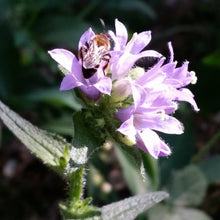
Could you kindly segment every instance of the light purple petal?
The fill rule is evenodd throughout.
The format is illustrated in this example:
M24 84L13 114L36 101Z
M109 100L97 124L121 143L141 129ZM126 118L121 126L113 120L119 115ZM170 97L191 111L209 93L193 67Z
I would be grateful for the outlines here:
M112 63L110 67L110 70L112 74L112 78L114 81L114 79L123 77L132 67L137 59L136 57L135 59L135 55L132 55L128 53L124 53L116 62Z
M88 29L88 30L83 33L79 41L78 48L78 50L80 50L82 46L86 44L86 43L90 43L92 37L96 35L95 34L91 28Z
M146 89L158 90L161 91L166 85L163 84L163 82L166 78L166 75L155 67L155 68L153 67L149 70L142 76L137 80L137 83Z
M173 63L168 63L166 64L161 67L161 71L165 72L169 78L175 78L175 74L174 73L177 63L178 62L171 62Z
M165 141L160 140L161 142L161 147L159 156L161 157L164 156L169 156L171 153L171 151L168 145L163 142Z
M169 149L169 148L159 137L155 132L149 129L145 129L144 131L140 132L138 132L137 137L137 146L144 151L148 153L153 157L157 160L159 156L166 156L170 154L171 152Z
M79 87L86 95L88 98L94 101L97 101L99 98L101 94L100 91L93 86L91 86L83 85Z
M127 52L123 53L123 55L114 60L114 63L112 60L112 63L110 67L111 73L113 74L112 78L114 79L122 77L131 70L131 69L135 64L136 61L144 57L152 56L150 54L154 55L155 56L160 56L160 54L156 52L152 51L145 51L138 54L132 54Z
M188 70L188 66L189 62L187 61L185 62L184 62L182 66L175 69L173 73L169 72L166 72L168 76L168 78L174 78L180 81L182 83L179 86L179 88L187 85L191 83L191 76Z
M161 84L163 82L166 77L166 75L162 72L160 68L165 60L165 58L162 58L150 69L135 82L138 83L138 84L144 86L142 87L146 87L151 88L156 86L154 85Z
M127 30L123 23L122 24L119 20L118 22L118 19L115 19L115 23L116 35L118 45L116 49L115 47L116 50L120 48L120 50L124 50L125 46L127 42L128 36Z
M133 37L128 43L126 47L126 50L130 50L128 51L133 54L137 54L146 47L149 43L151 39L151 31L144 31L146 32L142 32L136 35L133 35Z
M133 124L133 116L130 117L130 118L123 123L122 122L121 126L116 130L123 134L129 137L133 140L133 138L136 134L136 130Z
M93 85L94 87L98 89L101 93L109 95L111 94L112 84L112 82L110 78L108 77L104 77L102 78L98 81L98 82Z
M140 58L143 57L153 57L162 58L163 57L162 54L161 54L158 52L154 50L146 50L144 51L139 53Z
M170 99L162 95L159 96L155 99L153 100L152 104L152 108L164 110L166 114L170 114L174 113L177 109L178 108L178 104Z
M132 89L132 94L134 102L135 107L139 106L137 105L142 105L146 102L147 96L146 90L141 86L137 84L133 84Z
M116 119L117 118L123 122L129 119L132 115L135 109L134 106L129 106L129 107L121 109L119 109L116 115Z
M179 101L184 101L190 103L191 105L195 111L199 111L200 110L197 105L194 99L194 96L190 90L186 88L182 88L184 89L179 89L176 93L176 100Z
M67 75L63 78L63 79L61 83L60 88L61 91L68 90L72 89L81 85L83 84L77 80L74 76L73 74L69 74Z
M72 66L76 64L74 63L78 63L78 62L74 54L67 50L63 49L56 49L52 50L48 51L48 52L53 59L63 67L70 72L72 72Z
M147 111L143 112L144 111L140 112L140 111L134 115L135 124L137 129L139 130L143 130L147 128L169 134L182 134L183 132L183 125L175 118L171 116L165 115L165 113L155 113L157 114L150 112L151 113L147 113ZM139 109L135 110L138 111L138 110Z

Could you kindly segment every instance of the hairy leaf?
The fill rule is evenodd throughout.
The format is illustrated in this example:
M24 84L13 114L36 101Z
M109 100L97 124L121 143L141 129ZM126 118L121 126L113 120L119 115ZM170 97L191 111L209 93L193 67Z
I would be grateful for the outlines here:
M207 184L206 180L203 174L198 167L194 166L189 166L184 169L173 173L169 187L170 197L171 200L174 204L183 206L188 205L193 205L195 206L200 204L202 200L205 195Z
M86 147L79 149L75 148L69 143L60 136L56 135L57 134L47 132L36 127L13 111L11 110L4 104L0 100L0 117L6 126L14 133L27 148L46 164L58 170L62 169L66 166L70 157L70 162L67 167L70 167L72 171L76 170L84 164L86 160L86 155L87 151Z
M199 164L198 165L201 170L204 174L208 183L220 182L220 171L219 173L220 167L220 156L218 155L217 155L205 160Z
M126 219L127 220L132 220L136 218L141 212L145 211L150 208L154 205L158 203L162 200L168 197L168 193L160 191L162 192L157 192L149 193L141 195L134 196L108 205L104 206L100 209L102 213L102 216L103 220L122 220Z
M203 212L202 211L190 208L176 207L171 207L167 205L158 204L148 211L148 219L151 220L160 220L158 219L167 220L184 220L188 219L197 220L211 220L211 218Z

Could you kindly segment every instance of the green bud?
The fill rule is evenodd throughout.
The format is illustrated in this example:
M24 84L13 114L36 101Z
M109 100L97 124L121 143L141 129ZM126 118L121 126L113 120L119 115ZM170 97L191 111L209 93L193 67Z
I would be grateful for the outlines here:
M135 137L131 138L127 136L120 134L119 135L119 140L123 143L128 146L133 146L136 142L135 141Z
M136 67L132 69L125 75L131 77L131 79L135 81L140 77L143 75L144 75L145 71L144 68L140 67Z

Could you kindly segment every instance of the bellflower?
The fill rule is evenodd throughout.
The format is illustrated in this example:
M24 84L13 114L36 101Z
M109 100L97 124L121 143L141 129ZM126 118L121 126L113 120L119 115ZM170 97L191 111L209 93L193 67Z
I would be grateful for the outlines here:
M179 134L183 133L183 127L181 123L171 115L178 109L177 101L185 101L191 104L195 111L199 110L192 94L189 89L183 88L189 84L196 82L196 77L193 71L188 71L188 61L184 62L180 67L177 67L177 62L173 60L174 56L171 43L168 44L170 52L170 60L165 64L165 57L160 57L155 65L145 71L144 69L135 65L138 59L145 57L149 52L157 57L155 52L144 51L140 52L149 42L149 37L146 41L146 32L141 32L145 34L138 35L138 40L131 39L126 46L127 39L126 30L122 24L116 21L116 35L110 34L115 38L115 45L114 49L117 59L111 61L111 71L115 80L112 93L115 101L130 100L127 98L132 97L133 102L130 102L130 106L123 108L119 108L116 117L122 122L121 126L117 129L121 134L126 136L143 151L147 152L155 158L162 156L168 156L171 152L169 146L162 140L160 138L157 132L161 132L169 134ZM121 98L116 99L117 95ZM128 105L127 101L125 106ZM135 50L132 48L138 48ZM148 32L148 37L150 36Z
M156 97L160 96L164 97L171 102L178 101L184 101L190 103L195 111L200 111L194 99L194 96L189 89L185 88L184 87L191 83L191 84L195 84L197 79L194 71L188 71L188 66L189 62L187 61L183 63L180 67L176 67L178 62L173 61L173 51L171 43L168 44L170 51L170 59L167 64L163 65L165 59L163 58L159 60L160 61L139 78L136 82L139 85L146 91L145 95L151 94L151 96L155 95ZM142 94L144 92L140 91Z
M92 100L97 100L101 94L105 94L110 95L111 91L112 83L110 78L105 76L102 68L103 64L101 63L99 68L98 68L96 73L88 79L83 78L82 65L82 60L77 58L73 53L67 50L63 49L55 49L48 52L50 55L67 73L63 79L61 83L60 90L69 90L78 87ZM83 45L90 45L91 38L95 36L95 34L90 27L81 37L79 43L78 47L79 51Z
M118 129L123 135L127 136L137 144L137 146L146 152L150 153L154 158L158 158L158 156L168 156L171 152L168 146L160 139L158 135L155 131L157 131L169 134L179 134L183 133L183 126L178 120L171 116L167 114L172 108L176 108L175 104L169 105L165 99L164 100L160 99L159 102L155 101L151 103L148 103L144 105L130 106L126 108L119 109L117 114L117 118L123 122Z

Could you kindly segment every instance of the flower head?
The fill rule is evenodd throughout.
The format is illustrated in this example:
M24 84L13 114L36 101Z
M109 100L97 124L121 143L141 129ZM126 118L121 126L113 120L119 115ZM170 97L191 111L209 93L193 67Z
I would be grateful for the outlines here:
M55 49L48 52L52 58L62 66L67 73L61 83L60 90L67 90L79 87L90 99L95 101L99 100L96 105L103 118L97 117L102 123L102 130L109 130L108 134L114 131L121 134L118 140L128 145L135 145L155 158L162 156L167 156L171 154L170 148L159 136L159 132L170 134L183 134L183 125L172 115L178 108L178 101L189 102L195 111L200 111L190 90L185 88L187 85L196 83L196 79L195 72L187 70L190 62L186 61L180 66L174 59L174 53L171 43L167 43L170 53L169 61L157 51L145 49L151 40L151 31L146 31L139 33L134 33L131 39L128 41L128 33L126 28L121 22L115 19L115 33L112 31L107 32L114 42L114 47L110 51L110 42L107 35L103 33L95 34L90 27L81 37L78 46L78 58L72 53L64 49ZM153 59L153 65L149 65L149 59ZM112 96L108 98L100 94L106 94ZM115 117L118 121L111 123ZM93 115L97 116L93 111ZM118 127L118 122L121 123Z

